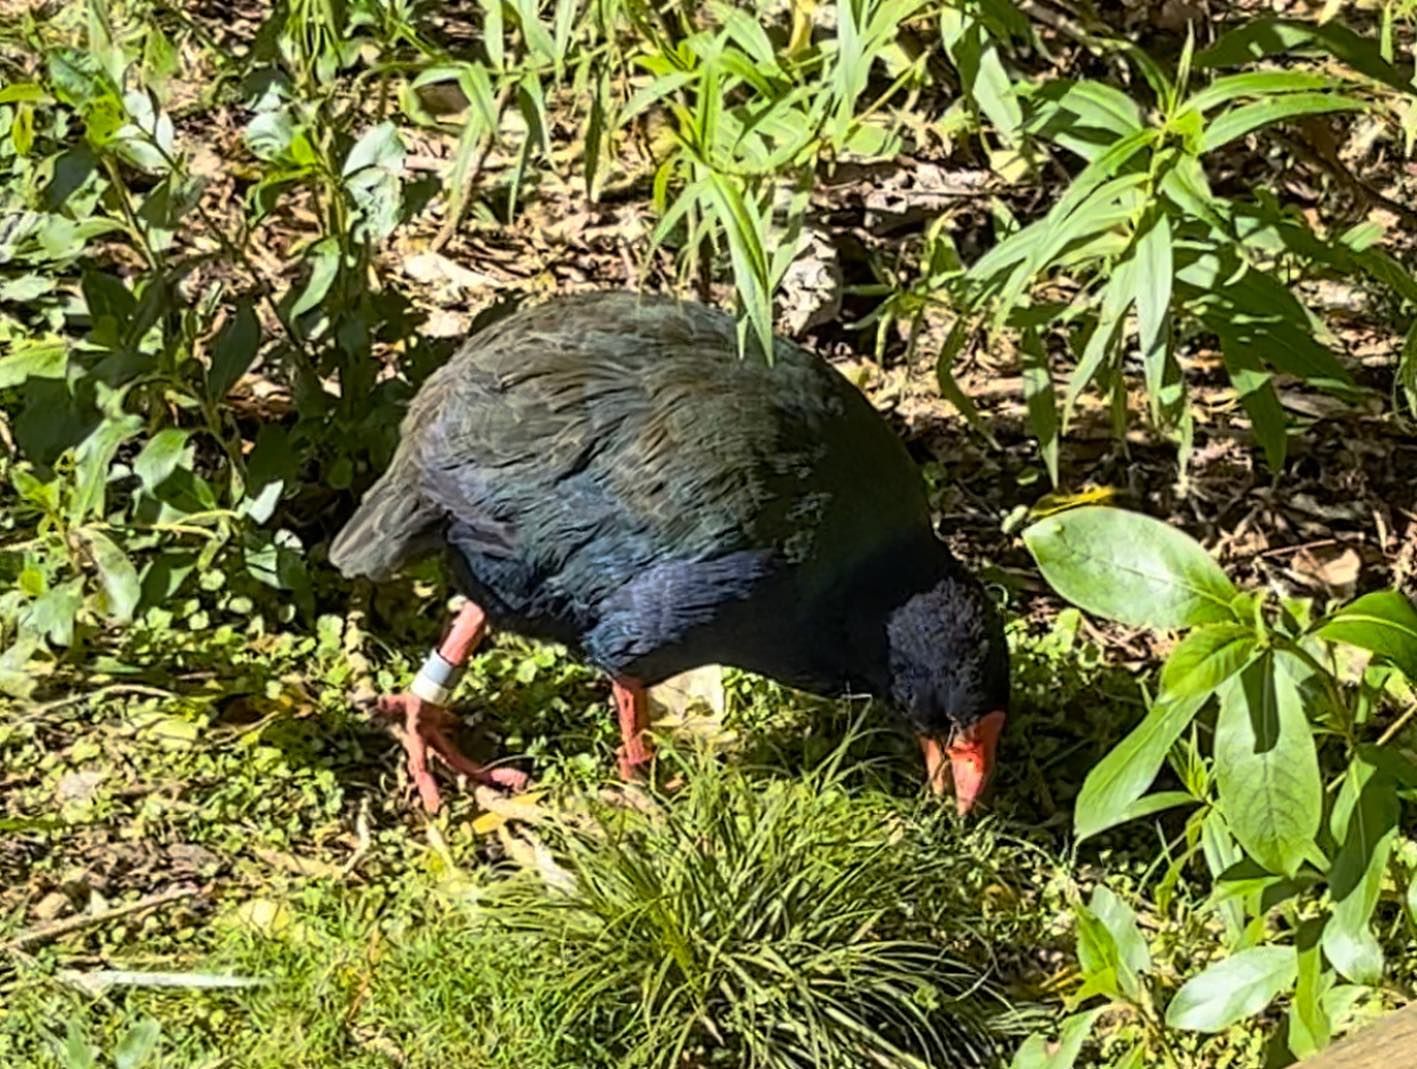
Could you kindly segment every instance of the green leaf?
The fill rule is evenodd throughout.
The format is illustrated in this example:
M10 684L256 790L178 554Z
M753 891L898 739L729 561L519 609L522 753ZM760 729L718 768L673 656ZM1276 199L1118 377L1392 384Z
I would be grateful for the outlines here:
M942 396L956 407L973 429L992 442L992 437L977 407L959 385L952 372L954 361L970 337L972 324L962 315L956 320L941 347L936 363L936 378Z
M1234 620L1230 605L1237 591L1213 559L1192 538L1160 521L1138 513L1095 505L1062 512L1039 521L1023 533L1024 540L1048 582L1060 595L1089 612L1135 626L1159 628L1185 628L1213 622Z
M1153 781L1171 747L1204 704L1203 697L1153 703L1145 719L1088 774L1075 805L1074 822L1075 834L1080 841L1132 818L1130 811Z
M1289 1009L1288 1022L1288 1043L1290 1052L1301 1059L1327 1046L1331 1037L1332 1025L1322 998L1333 984L1333 973L1323 969L1323 959L1319 941L1321 925L1317 920L1308 920L1300 926L1296 939L1298 973L1295 993Z
M1016 144L1020 138L1023 116L1013 82L1005 68L997 47L989 37L983 24L964 9L946 6L940 13L941 36L946 52L959 71L961 83L968 97L985 115L1005 144Z
M254 362L261 344L261 330L258 318L249 299L240 302L233 316L223 327L212 347L206 385L208 400L220 401Z
M1366 104L1356 98L1330 93L1299 92L1236 107L1220 115L1206 127L1200 148L1200 154L1208 153L1260 127L1299 116L1349 110L1365 110Z
M1287 453L1287 420L1273 387L1271 374L1260 364L1255 347L1245 343L1227 330L1218 331L1222 345L1222 353L1227 371L1243 406L1250 418L1254 434L1264 451L1267 465L1274 471L1281 470Z
M1097 1019L1109 1007L1102 1006L1071 1016L1062 1023L1058 1042L1050 1049L1050 1045L1042 1035L1033 1035L1021 1045L1010 1064L1010 1069L1072 1069Z
M133 468L139 479L144 490L151 492L168 478L181 462L189 432L178 428L166 428L155 435L148 441L133 463Z
M1130 297L1136 308L1140 347L1148 390L1154 414L1170 407L1176 399L1165 396L1164 391L1171 350L1170 323L1170 303L1174 273L1170 222L1160 206L1148 214L1141 225L1132 257L1129 278L1133 288Z
M1417 420L1417 321L1414 321L1406 336L1395 377L1394 391L1400 391L1406 403L1409 416Z
M1260 946L1247 949L1211 966L1185 983L1167 1007L1166 1024L1172 1028L1211 1033L1223 1031L1232 1025L1263 1010L1280 993L1294 983L1297 972L1297 955L1293 946Z
M1138 977L1151 969L1151 960L1147 944L1139 929L1135 912L1108 888L1100 883L1094 890L1089 907L1093 915L1106 926L1115 942L1121 962Z
M1059 422L1054 389L1048 358L1036 331L1031 328L1024 332L1022 373L1024 394L1031 428L1035 436L1051 482L1055 487L1058 483L1059 443Z
M1139 991L1138 981L1134 974L1129 974L1121 959L1115 940L1105 925L1086 907L1078 906L1075 911L1078 961L1084 982L1082 998L1099 993L1118 1000L1135 1000Z
M1096 159L1112 144L1142 128L1141 115L1136 101L1113 86L1093 81L1072 81L1059 79L1046 84L1031 92L1029 97L1030 113L1026 121L1026 130L1034 136L1053 141L1089 161Z
M0 358L0 389L8 389L21 384L32 378L49 379L62 379L67 372L69 351L67 343L58 339L38 339L23 341L13 344L10 353Z
M1323 952L1341 975L1352 982L1374 986L1381 981L1383 954L1368 925L1376 907L1393 842L1397 833L1400 807L1395 784L1387 775L1358 758L1347 769L1334 813L1333 832L1341 844L1329 874L1329 892L1334 906L1322 937Z
M287 109L279 108L258 113L244 130L243 137L248 149L260 160L270 162L280 159L286 155L297 132L295 121Z
M1382 82L1401 93L1411 92L1411 73L1398 68L1385 58L1378 43L1356 33L1335 20L1320 25L1305 21L1263 17L1244 21L1238 28L1223 35L1214 45L1198 54L1195 60L1198 66L1212 67L1249 66L1257 59L1278 53L1322 50L1341 60L1364 75Z
M0 105L14 103L44 103L50 99L40 84L32 82L17 82L0 88Z
M392 167L401 166L405 151L402 140L394 123L386 120L370 128L355 142L346 158L341 175L347 178L368 167Z
M336 238L326 237L314 244L305 256L311 266L309 278L303 292L291 308L290 315L293 320L314 308L324 299L339 272L340 262L340 248Z
M83 603L83 578L76 578L45 591L30 604L25 619L25 627L43 635L54 645L67 646L73 644L74 620Z
M115 1069L139 1069L147 1063L156 1050L162 1027L153 1018L145 1017L125 1032L118 1042L114 1050Z
M76 472L74 493L70 507L70 521L76 525L93 515L103 512L105 497L105 489L111 463L121 444L137 433L142 425L142 421L135 413L107 417L76 449Z
M499 70L504 66L505 57L503 0L479 0L484 12L482 40L493 67Z
M96 1069L97 1064L96 1055L89 1043L78 1020L71 1017L67 1023L65 1044L58 1051L64 1069Z
M103 596L103 609L108 616L120 624L129 622L140 595L141 589L136 569L123 551L104 534L90 527L78 529L89 545L91 558L98 572Z
M1273 653L1251 664L1223 690L1214 743L1215 773L1220 800L1234 836L1251 857L1270 871L1292 876L1313 847L1322 812L1322 785L1314 742L1296 683Z
M1284 93L1333 89L1340 87L1344 83L1327 75L1292 69L1253 71L1217 78L1210 85L1194 94L1183 103L1182 109L1190 108L1202 113L1215 107L1242 97L1267 97Z
M1238 623L1219 623L1196 628L1175 648L1163 668L1161 678L1163 696L1175 698L1207 695L1247 665L1257 650L1257 638L1253 627Z
M1372 651L1390 660L1411 680L1417 681L1417 611L1406 597L1393 589L1368 594L1341 608L1326 619L1315 632L1318 636L1329 641L1342 642Z

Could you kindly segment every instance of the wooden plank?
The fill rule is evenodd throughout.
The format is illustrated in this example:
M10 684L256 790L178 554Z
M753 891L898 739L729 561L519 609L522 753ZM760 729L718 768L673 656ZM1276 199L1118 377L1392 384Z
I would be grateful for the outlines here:
M1417 1002L1412 1002L1350 1035L1323 1052L1301 1063L1304 1069L1417 1069Z

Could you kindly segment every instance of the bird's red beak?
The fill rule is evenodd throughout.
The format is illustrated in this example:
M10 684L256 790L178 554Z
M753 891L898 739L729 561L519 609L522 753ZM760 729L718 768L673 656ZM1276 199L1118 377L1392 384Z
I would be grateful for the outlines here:
M928 783L935 794L943 794L946 788L945 774L947 766L952 776L958 812L963 815L971 810L987 786L994 766L997 743L1005 722L1005 713L1000 710L988 714L946 743L936 736L920 735L920 741L925 760Z

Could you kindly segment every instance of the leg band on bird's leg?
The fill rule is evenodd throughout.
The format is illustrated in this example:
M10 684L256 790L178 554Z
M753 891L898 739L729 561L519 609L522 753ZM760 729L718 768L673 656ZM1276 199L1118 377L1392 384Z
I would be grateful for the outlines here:
M464 670L464 665L450 663L436 649L429 654L409 687L409 692L426 702L440 706L448 705Z
M410 692L424 701L444 707L449 703L464 670L466 662L480 642L486 631L486 616L479 606L468 601L459 613L438 649L430 653L410 687Z

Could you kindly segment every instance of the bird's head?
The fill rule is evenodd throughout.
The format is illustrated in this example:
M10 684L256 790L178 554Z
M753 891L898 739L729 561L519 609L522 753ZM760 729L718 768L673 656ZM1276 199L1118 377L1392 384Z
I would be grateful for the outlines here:
M992 771L998 739L1003 727L1009 696L1009 661L1000 615L980 582L961 571L955 571L911 598L892 611L887 624L891 700L900 708L920 739L930 785L937 794L945 790L947 767L952 776L959 812L967 812L983 793Z

